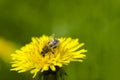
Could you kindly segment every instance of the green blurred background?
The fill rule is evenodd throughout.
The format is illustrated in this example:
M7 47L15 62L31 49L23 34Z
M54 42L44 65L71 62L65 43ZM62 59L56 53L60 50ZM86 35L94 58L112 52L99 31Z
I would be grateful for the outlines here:
M37 36L38 37L44 34L49 35L55 33L57 37L66 37L79 38L81 42L85 42L85 46L84 46L88 51L86 54L87 56L83 63L73 62L72 62L67 66L65 67L68 74L67 79L65 80L120 80L120 48L119 50L120 42L120 9L120 0L0 0L0 37L11 43L12 42L15 46L14 48L18 49L31 41L31 37ZM28 72L19 74L16 72L12 72L8 69L11 69L9 60L5 61L6 57L5 59L1 58L4 56L0 55L0 80L33 80L32 77ZM3 47L1 47L1 50L3 50ZM4 54L6 54L1 52L0 54Z

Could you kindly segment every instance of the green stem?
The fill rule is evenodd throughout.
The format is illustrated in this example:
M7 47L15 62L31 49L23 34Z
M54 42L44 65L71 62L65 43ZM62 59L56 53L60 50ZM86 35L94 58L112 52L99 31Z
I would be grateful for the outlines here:
M65 75L67 75L63 69L62 68L56 67L56 71L52 71L50 68L48 71L43 71L45 72L40 73L39 78L38 80L64 80Z
M43 80L58 80L57 77L57 73L55 72L53 73L43 74Z

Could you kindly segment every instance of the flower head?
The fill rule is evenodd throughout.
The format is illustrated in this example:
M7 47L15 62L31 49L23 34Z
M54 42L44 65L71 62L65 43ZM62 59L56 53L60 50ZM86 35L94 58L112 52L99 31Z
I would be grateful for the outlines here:
M62 67L63 65L67 65L72 61L77 61L82 62L83 60L81 59L85 57L85 54L81 54L88 51L84 49L80 49L84 44L85 43L80 43L79 44L78 39L66 38L57 38L55 39L51 36L47 36L43 35L42 37L38 38L36 37L32 38L32 42L23 47L19 50L16 50L16 52L10 56L12 56L12 67L14 68L10 70L14 70L20 72L24 72L30 70L31 73L35 75L33 76L34 78L39 71L41 72L49 70L49 69L53 71L56 71L56 66L58 67ZM55 42L55 44L51 41L55 41L55 40L59 41L59 43L57 42L58 43L57 46ZM51 42L52 46L50 44Z

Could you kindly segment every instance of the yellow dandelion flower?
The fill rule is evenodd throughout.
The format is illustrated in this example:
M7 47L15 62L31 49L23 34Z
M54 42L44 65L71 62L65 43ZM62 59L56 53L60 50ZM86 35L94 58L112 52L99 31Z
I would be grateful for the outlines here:
M0 58L4 60L2 61L9 62L11 59L10 54L14 51L16 47L15 44L1 37L0 38Z
M81 54L88 51L84 49L79 49L85 44L83 43L79 43L78 39L66 38L55 38L55 40L52 36L48 36L44 35L42 37L38 38L36 37L32 38L32 42L23 47L19 50L17 50L14 54L10 55L12 56L12 67L14 67L10 70L14 70L19 72L19 73L27 71L31 70L30 71L30 73L34 74L33 78L34 77L35 77L38 72L42 72L51 70L52 71L56 71L57 69L57 67L62 67L63 65L67 65L72 61L77 61L82 62L83 60L81 59L85 57L85 54Z

